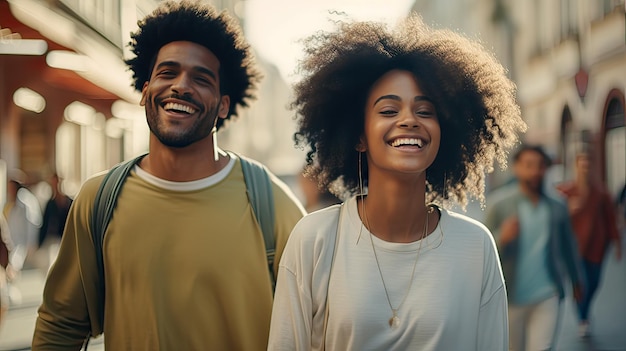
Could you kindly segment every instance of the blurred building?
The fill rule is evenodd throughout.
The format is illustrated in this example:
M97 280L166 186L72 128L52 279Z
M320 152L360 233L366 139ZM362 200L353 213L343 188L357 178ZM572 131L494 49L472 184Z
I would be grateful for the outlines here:
M296 129L295 114L289 107L292 92L291 88L281 75L277 67L253 50L255 54L255 58L263 77L256 93L256 98L247 109L240 111L240 115L224 125L218 136L220 145L228 150L235 151L262 162L291 186L297 186L297 179L304 163L304 152L295 148L294 144L293 135ZM245 33L246 26L245 19L245 1L229 0L221 0L221 6L236 15Z
M542 144L557 162L551 176L552 183L572 178L575 152L583 142L592 143L598 160L597 175L615 194L626 180L626 119L625 115L626 69L626 14L623 0L565 0L553 1L533 0L525 1L503 0L448 0L436 1L416 0L412 9L422 15L426 22L437 27L449 28L481 40L486 47L492 50L506 68L518 87L518 100L529 129L522 139L527 142ZM503 182L507 175L497 173L489 179L495 184Z
M509 19L501 18L502 4L497 0L441 0L437 1L421 0L415 0L410 11L418 13L428 25L440 29L448 29L464 35L472 39L480 41L487 49L491 51L508 71L511 78L515 81L514 58L512 50L513 34L512 26ZM495 172L488 175L486 185L488 189L506 182L510 175L508 170L502 171L500 165L496 165ZM481 218L482 209L475 209L473 218ZM475 204L475 207L481 207Z
M256 58L264 77L257 93L257 99L238 117L226 124L219 136L219 142L224 148L238 152L261 161L292 186L297 182L297 176L304 164L304 152L295 148L293 137L296 128L295 113L288 108L290 100L291 89L281 76L276 66L267 62L261 57Z
M0 0L0 180L5 179L7 170L22 169L28 176L28 183L35 184L56 171L64 180L64 190L71 195L75 194L85 179L119 162L147 151L149 133L143 109L139 106L140 94L133 90L131 75L123 61L131 56L127 45L139 19L152 11L160 1L155 0ZM261 61L261 65L265 78L258 94L260 98L249 111L241 111L239 119L225 130L223 140L226 146L267 163L279 174L291 172L302 165L288 166L294 162L291 124L286 109L288 88L274 67ZM243 23L243 2L236 0L215 0L210 2L220 9L226 9ZM4 199L4 185L6 181L0 183L0 204Z
M615 195L626 179L626 118L625 113L626 71L626 14L623 0L535 1L511 1L504 5L516 28L514 46L516 79L519 89L519 99L525 119L530 127L525 139L530 142L543 144L557 160L561 168L560 174L555 174L555 181L573 178L574 155L582 143L592 143L597 161L597 175Z
M74 194L86 178L126 158L146 150L147 134L143 114L138 107L139 95L131 87L131 77L124 64L125 45L130 39L129 33L136 25L137 18L154 6L154 1L102 0L0 0L0 138L0 157L8 170L20 168L28 175L28 183L33 184L56 172L65 180L64 187L67 193Z

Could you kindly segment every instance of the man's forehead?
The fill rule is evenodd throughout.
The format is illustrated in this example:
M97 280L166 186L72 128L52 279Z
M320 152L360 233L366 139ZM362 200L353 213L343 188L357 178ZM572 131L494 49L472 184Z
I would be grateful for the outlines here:
M189 41L172 41L160 47L155 56L156 61L168 60L171 58L190 60L196 60L206 65L215 65L219 66L220 62L217 56L208 48L204 45Z

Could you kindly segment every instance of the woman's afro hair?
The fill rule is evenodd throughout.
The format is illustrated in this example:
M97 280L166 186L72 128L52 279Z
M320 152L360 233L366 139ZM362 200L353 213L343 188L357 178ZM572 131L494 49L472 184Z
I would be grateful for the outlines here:
M133 85L136 90L141 91L145 82L149 81L156 57L161 47L173 41L189 41L202 45L211 51L218 59L220 63L220 92L230 97L228 120L233 115L237 115L237 106L248 107L248 100L256 98L253 93L261 77L255 65L254 58L237 22L225 11L219 12L208 4L199 1L187 0L181 1L167 1L160 4L158 8L138 23L139 29L131 35L130 47L135 56L125 61L133 73ZM225 119L219 118L218 123L218 128L223 124Z
M298 129L294 137L297 146L307 149L307 175L316 178L320 188L329 188L335 195L345 198L359 191L359 154L355 149L364 131L365 102L372 85L388 71L398 69L411 71L435 105L441 129L441 141L438 155L427 171L427 201L450 199L464 205L471 194L484 203L484 173L493 171L494 161L505 167L509 150L518 143L518 134L526 130L516 99L516 88L498 61L477 42L448 30L437 30L426 26L418 15L412 14L391 31L383 23L367 22L339 22L336 32L318 32L304 40L305 58L300 62L299 73L304 77L295 87L295 97L292 103L298 122ZM367 166L362 167L363 182L367 185Z

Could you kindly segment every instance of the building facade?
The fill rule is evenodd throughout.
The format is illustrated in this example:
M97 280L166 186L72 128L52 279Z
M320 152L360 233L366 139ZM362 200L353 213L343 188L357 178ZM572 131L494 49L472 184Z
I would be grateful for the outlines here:
M553 181L572 179L575 154L588 144L595 161L593 169L598 177L615 195L623 187L626 179L626 118L625 114L626 70L626 14L623 0L565 0L548 2L536 0L521 2L512 1L507 4L516 27L513 50L516 56L515 69L518 74L519 102L530 129L524 138L529 142L543 144L556 160L560 170Z
M159 0L0 0L0 204L4 202L5 184L12 171L19 169L27 175L27 186L40 183L53 173L57 173L64 179L63 186L65 192L71 195L76 193L85 179L117 163L148 151L149 132L143 109L139 106L140 94L133 89L131 75L123 61L131 56L127 45L139 19L151 12L158 4ZM258 159L280 174L294 172L295 167L291 137L292 129L286 108L288 88L274 67L259 59L265 77L259 92L259 101L253 102L250 109L241 112L237 121L220 133L226 147ZM244 2L235 0L208 1L218 8L227 10L243 24Z
M553 184L572 178L575 153L585 144L591 145L595 161L594 174L615 194L623 187L626 177L626 123L624 97L626 90L626 30L624 0L570 0L546 1L540 0L524 1L502 0L451 0L436 2L416 0L412 10L421 14L428 23L454 30L479 39L490 48L506 68L518 87L518 101L529 128L522 141L543 145L556 162L549 179ZM491 186L497 186L508 178L507 171L490 176Z
M136 24L137 16L154 5L154 1L102 0L91 1L81 0L42 1L38 0L0 0L0 33L4 33L0 45L0 172L0 190L6 183L6 176L18 168L26 174L26 185L34 185L45 180L53 173L58 173L64 180L63 187L67 193L74 194L86 178L134 154L146 150L147 138L145 119L138 106L139 94L131 88L131 77L124 64L125 45L130 39L129 32Z

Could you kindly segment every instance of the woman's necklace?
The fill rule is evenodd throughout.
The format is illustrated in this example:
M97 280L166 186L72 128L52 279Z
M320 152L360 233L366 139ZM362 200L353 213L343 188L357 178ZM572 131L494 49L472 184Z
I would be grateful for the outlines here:
M421 250L423 239L425 238L428 227L429 214L432 210L431 208L427 208L424 228L420 239L420 243L413 266L410 281L403 298L398 306L394 308L391 302L380 265L372 236L373 236L367 215L364 198L361 199L363 216L365 221L365 224L368 228L370 235L370 239L376 263L381 279L387 300L387 301L392 312L392 316L389 320L390 327L395 329L399 326L400 322L398 315L398 311L408 296L414 279L414 276L418 259ZM361 230L363 226L363 221L362 223Z

